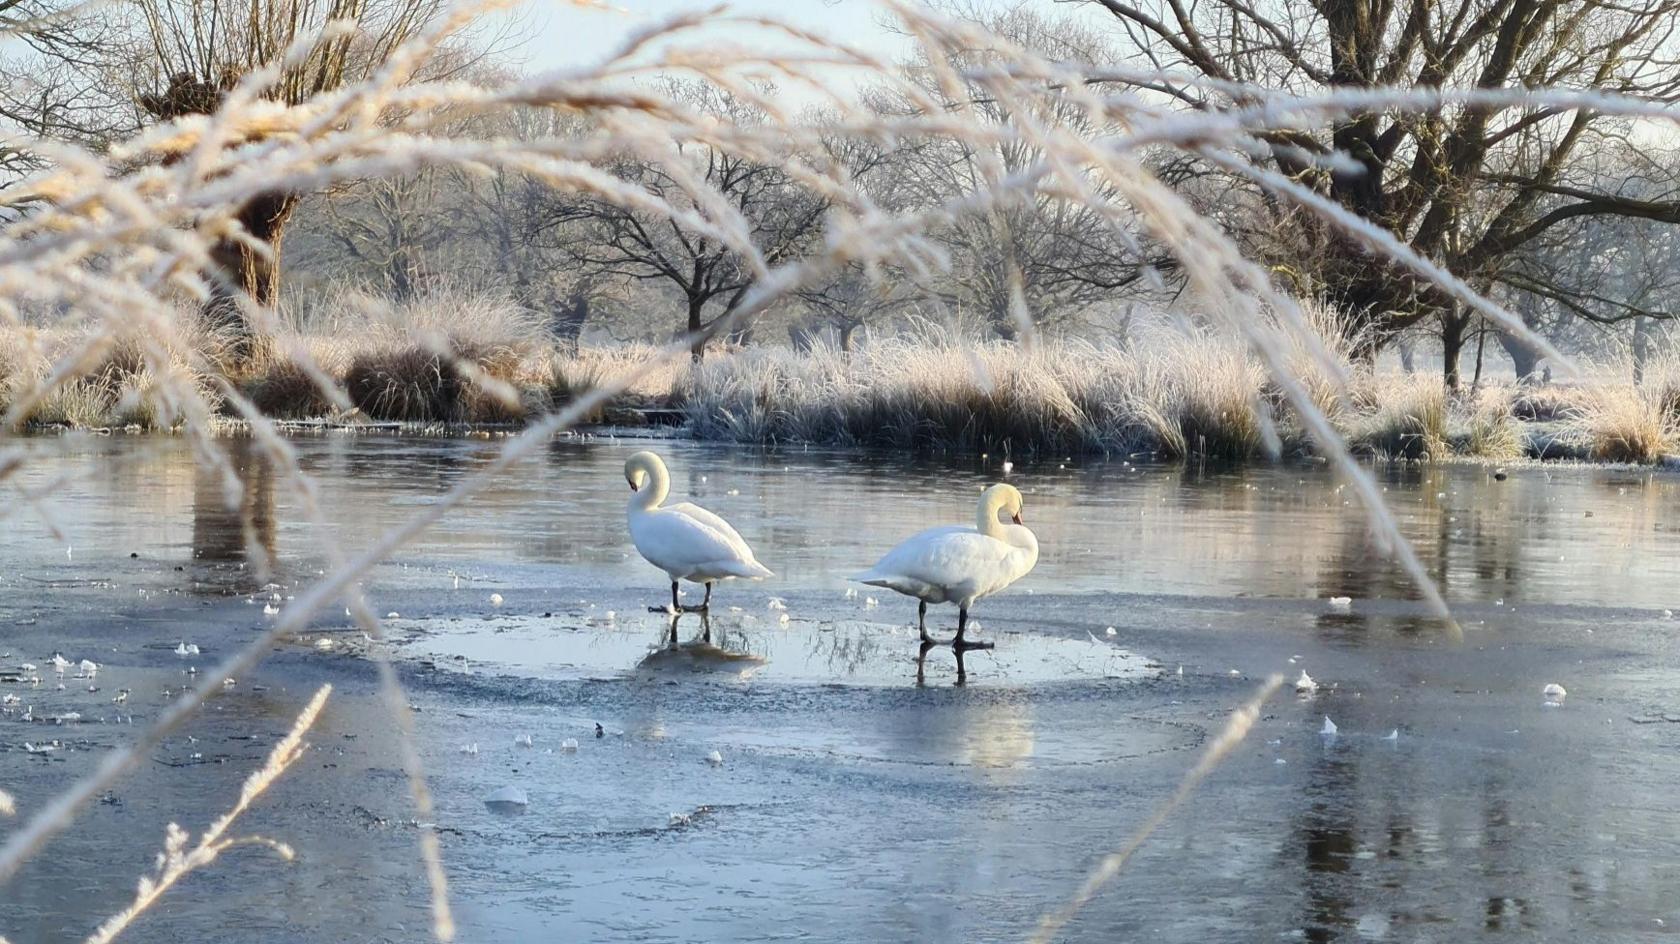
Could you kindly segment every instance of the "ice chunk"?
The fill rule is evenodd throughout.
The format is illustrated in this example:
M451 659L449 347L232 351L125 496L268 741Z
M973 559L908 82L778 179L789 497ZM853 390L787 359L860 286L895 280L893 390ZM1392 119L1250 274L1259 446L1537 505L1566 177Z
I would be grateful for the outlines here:
M1330 607L1341 610L1350 609L1353 601L1351 597L1343 596L1329 597L1327 602Z
M491 605L499 607L503 604L504 599L500 593L493 593L489 598Z
M484 803L491 811L501 813L522 813L526 811L529 803L527 792L521 788L511 785L500 788L484 798Z
M1327 738L1331 738L1337 736L1339 729L1335 724L1328 716L1324 716L1323 725L1320 731L1321 735Z
M1107 636L1113 636L1117 635L1117 631L1116 627L1112 626L1108 626L1105 631Z
M333 649L335 644L331 638L325 637L321 637L316 640L314 644L314 648L319 651L329 651Z
M1567 696L1567 691L1561 684L1551 683L1545 686L1542 691L1544 702L1547 706L1561 706Z
M708 763L713 766L721 766L723 763L723 757L719 751L713 750L708 754L706 759Z
M1311 694L1316 693L1319 689L1319 684L1303 669L1295 683L1295 689L1298 693L1305 694Z

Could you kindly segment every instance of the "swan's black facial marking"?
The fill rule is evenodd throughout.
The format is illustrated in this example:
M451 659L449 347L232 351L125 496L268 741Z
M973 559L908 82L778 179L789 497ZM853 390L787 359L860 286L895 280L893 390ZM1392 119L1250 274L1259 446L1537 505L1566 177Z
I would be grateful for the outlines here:
M1019 512L1016 512L1011 517L1012 523L1016 525L1024 525L1023 515Z

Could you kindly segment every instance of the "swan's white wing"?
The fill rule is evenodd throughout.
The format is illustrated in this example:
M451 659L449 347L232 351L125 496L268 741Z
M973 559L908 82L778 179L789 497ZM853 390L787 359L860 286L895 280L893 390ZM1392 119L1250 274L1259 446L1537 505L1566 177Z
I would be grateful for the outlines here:
M637 550L648 560L674 576L698 580L771 576L771 572L756 561L751 550L737 532L720 518L693 505L685 504L639 512L631 516L630 529Z
M852 578L867 584L885 587L932 602L967 599L1007 585L1011 554L1016 550L1008 544L967 527L952 526L932 529L916 534L891 550L871 569Z
M753 552L738 532L724 519L712 512L690 502L683 502L678 504L663 506L663 509L685 515L718 533L748 559L753 558Z

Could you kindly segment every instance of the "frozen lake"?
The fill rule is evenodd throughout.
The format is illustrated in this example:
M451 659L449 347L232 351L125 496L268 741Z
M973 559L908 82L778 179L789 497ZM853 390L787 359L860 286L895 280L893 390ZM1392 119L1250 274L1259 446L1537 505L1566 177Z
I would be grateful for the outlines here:
M389 624L439 812L417 825L362 640L338 608L235 684L0 890L0 933L15 943L78 941L130 898L172 819L195 833L225 808L318 683L338 686L302 760L249 814L242 829L291 842L298 859L239 849L174 890L124 940L415 941L428 923L416 832L438 830L464 941L1018 941L1169 795L1207 738L1268 674L1310 672L1324 687L1310 699L1281 691L1245 742L1062 936L1176 942L1290 940L1639 939L1679 927L1680 670L1671 608L1680 608L1680 478L1644 471L1515 465L1505 482L1481 466L1380 469L1393 508L1462 621L1462 644L1424 616L1403 576L1369 549L1363 515L1320 466L1219 471L1092 461L1017 461L1011 475L1044 552L1035 572L973 613L996 650L967 653L963 686L948 647L917 657L913 601L844 582L902 536L932 524L965 523L1002 458L943 463L846 452L764 452L663 441L674 489L731 519L779 578L719 586L707 645L697 616L684 617L671 646L662 575L636 557L624 529L623 459L648 441L558 442L369 575L367 590ZM259 577L239 518L177 440L118 437L33 440L25 484L48 489L41 509L13 508L0 532L0 696L0 781L26 816L160 711L191 676L262 629L265 578L285 600L327 566L321 543L275 475L244 458L254 539L280 566ZM353 552L484 464L499 444L481 439L322 437L295 441L334 536ZM53 678L52 654L102 663L97 681ZM498 815L481 801L504 785L527 791L524 815ZM42 685L3 680L25 661L44 667ZM1555 681L1570 691L1563 708L1545 707L1540 688ZM950 635L955 610L935 607L939 635ZM1333 742L1318 736L1325 715L1341 728Z

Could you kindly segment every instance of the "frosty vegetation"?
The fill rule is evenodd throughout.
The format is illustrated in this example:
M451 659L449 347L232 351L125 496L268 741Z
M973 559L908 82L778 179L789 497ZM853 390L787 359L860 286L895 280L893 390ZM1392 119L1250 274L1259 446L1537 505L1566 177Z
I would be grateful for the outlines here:
M525 76L500 63L479 9L422 0L141 0L118 7L21 0L1 13L14 39L0 92L6 186L0 190L0 489L26 459L17 434L46 426L135 426L178 431L210 470L228 470L223 433L250 434L312 517L312 491L274 420L295 417L524 424L495 460L355 556L329 547L336 564L260 634L47 809L23 810L0 852L0 882L71 824L75 813L236 673L340 600L376 641L381 627L357 589L360 575L565 427L635 405L680 409L700 436L927 448L1325 456L1347 479L1385 547L1450 628L1447 610L1389 517L1356 452L1409 458L1563 452L1609 459L1651 461L1673 442L1680 388L1663 336L1672 266L1674 67L1664 2L1463 0L1387 5L1377 20L1359 5L1093 3L1107 19L1065 19L1056 6L886 7L915 52L888 63L775 22L711 9L647 27L620 49L563 70ZM436 838L422 837L439 939L453 933ZM730 26L780 35L777 54L747 52L716 40ZM402 739L412 723L390 667L380 663L386 701ZM430 809L423 773L403 741L416 809ZM835 88L835 69L854 76L857 94Z

